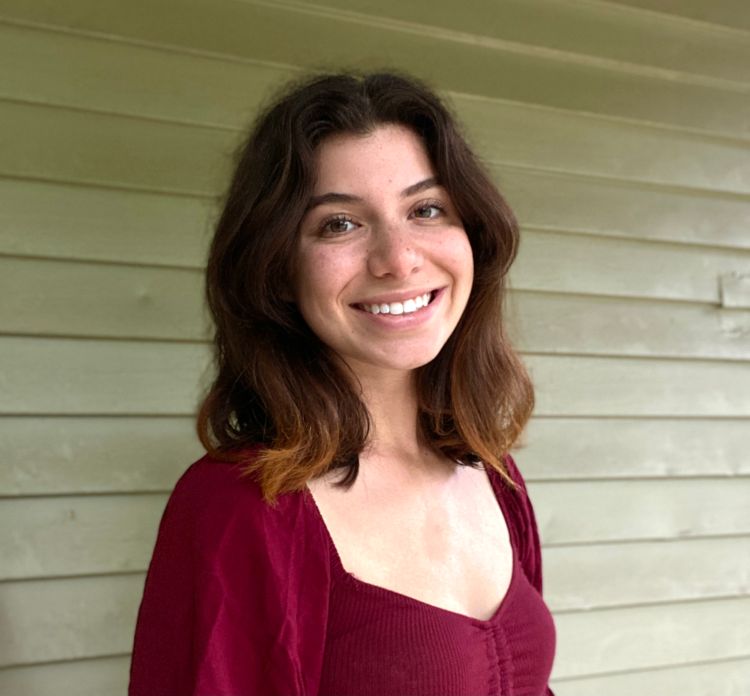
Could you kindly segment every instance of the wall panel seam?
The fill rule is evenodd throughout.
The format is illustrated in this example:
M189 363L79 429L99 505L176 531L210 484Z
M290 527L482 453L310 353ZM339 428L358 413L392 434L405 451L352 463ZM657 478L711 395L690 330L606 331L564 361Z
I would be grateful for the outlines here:
M568 4L607 10L618 13L623 16L636 17L648 17L666 24L672 24L713 33L719 33L745 39L750 39L750 31L740 28L705 20L700 20L686 16L647 8L625 5L609 0L565 0Z
M553 609L552 613L556 616L584 615L589 616L595 613L614 611L620 611L628 609L651 609L663 607L671 607L729 601L750 599L750 594L746 593L725 595L706 595L679 599L663 600L652 602L628 602L615 604L593 605L584 608L566 609Z
M668 663L661 665L629 670L615 670L603 672L591 673L584 673L563 677L553 678L549 681L552 686L578 680L597 679L608 677L626 676L636 674L646 674L655 672L666 671L703 665L708 666L719 664L729 664L735 662L741 662L746 660L750 660L750 653L744 653L720 658L704 660L696 660L688 662L672 663Z
M625 189L649 192L671 193L689 195L699 198L724 200L733 202L750 203L750 192L746 193L729 189L712 188L682 185L649 180L590 173L574 170L520 164L516 162L487 157L484 161L487 165L503 169L519 171L528 173L549 174L562 177L569 180L611 184ZM95 180L65 177L52 177L34 174L14 174L0 170L0 180L33 182L82 187L115 191L141 192L150 194L174 196L216 201L220 198L221 193L215 192L168 187L142 186L133 184L104 182L100 179ZM231 132L227 129L215 129L211 126L197 126L193 123L144 118L138 115L89 110L77 109L63 105L55 105L47 103L28 103L24 105L53 109L70 110L77 112L138 121L155 122L165 125ZM0 103L4 100L0 96Z
M130 661L131 653L109 653L56 660L47 660L35 662L12 663L0 665L0 675L6 671L23 669L24 670L30 670L38 667L57 666L74 663L90 663L118 658L126 658Z
M17 27L92 39L124 45L128 45L173 54L198 57L221 62L222 61L288 72L304 72L306 68L298 65L263 59L246 57L234 54L194 48L179 44L161 43L124 35L113 34L55 24L26 20L0 15L0 24Z
M492 50L545 59L555 62L590 68L596 68L645 78L704 87L742 94L750 93L750 84L733 80L702 76L672 69L649 66L558 49L439 27L423 23L418 23L355 11L287 0L238 0L246 4L285 10L322 18L347 21L361 25L423 36L449 42L484 47Z
M543 548L554 549L561 549L585 547L600 547L604 546L611 547L648 544L676 544L682 542L705 541L717 541L724 540L735 541L750 540L750 531L746 532L713 534L702 534L687 536L648 538L615 539L600 541L542 542ZM577 478L571 478L564 480L526 477L532 484L555 482L565 483L572 482L576 483L589 481L591 479ZM669 480L682 481L692 477L672 476ZM596 479L603 482L608 482L619 479ZM649 480L642 477L641 480Z

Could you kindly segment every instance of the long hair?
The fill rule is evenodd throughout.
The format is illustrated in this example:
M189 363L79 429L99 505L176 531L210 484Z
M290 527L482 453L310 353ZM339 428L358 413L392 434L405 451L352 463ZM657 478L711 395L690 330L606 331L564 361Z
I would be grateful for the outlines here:
M480 460L495 469L513 487L503 458L519 437L534 408L534 391L528 373L506 336L503 319L506 275L518 251L519 229L513 213L466 142L452 113L431 89L413 77L392 71L360 74L352 72L318 75L289 83L259 115L243 145L210 248L206 272L206 299L215 324L213 344L216 377L199 410L196 432L211 456L245 464L244 473L256 475L266 501L273 504L279 494L304 488L307 481L333 468L347 470L337 485L349 487L358 475L358 456L366 444L370 430L369 414L341 363L307 326L294 302L293 283L298 229L313 192L316 148L328 137L337 134L366 135L382 124L407 126L420 138L440 181L452 198L467 234L474 258L474 280L467 306L456 328L435 359L417 370L419 429L425 441L458 463L475 467Z

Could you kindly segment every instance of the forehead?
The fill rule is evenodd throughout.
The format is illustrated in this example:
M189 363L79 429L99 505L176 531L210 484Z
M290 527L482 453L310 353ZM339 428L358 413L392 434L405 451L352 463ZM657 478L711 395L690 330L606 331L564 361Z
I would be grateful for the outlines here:
M411 130L403 126L390 124L379 126L367 135L337 134L326 139L319 145L314 158L316 173L315 194L336 190L341 190L353 186L368 188L374 185L381 186L391 184L395 187L409 185L415 181L436 174L421 138Z

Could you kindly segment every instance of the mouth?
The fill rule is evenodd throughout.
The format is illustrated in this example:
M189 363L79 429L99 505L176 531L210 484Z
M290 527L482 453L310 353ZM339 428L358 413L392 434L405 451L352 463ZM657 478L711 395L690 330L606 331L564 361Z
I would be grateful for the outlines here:
M360 303L352 305L357 309L376 315L381 314L400 315L411 314L420 310L430 305L438 295L439 290L434 290L400 301L385 303Z

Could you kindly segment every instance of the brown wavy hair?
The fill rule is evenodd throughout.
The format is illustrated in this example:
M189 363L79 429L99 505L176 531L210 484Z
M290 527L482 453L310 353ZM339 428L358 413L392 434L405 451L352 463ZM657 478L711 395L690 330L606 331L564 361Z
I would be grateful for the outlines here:
M515 216L468 145L449 109L427 85L411 76L395 71L366 73L346 72L308 76L290 83L261 111L238 154L237 163L211 245L206 270L206 299L215 324L213 342L216 376L198 412L197 433L208 453L216 458L244 463L244 473L256 475L266 501L273 504L279 494L303 489L307 481L330 469L343 468L346 474L336 485L349 487L358 475L358 456L367 442L370 424L368 411L354 389L350 374L305 323L294 301L293 284L298 229L314 189L316 147L333 134L365 135L384 124L401 124L420 136L439 180L453 200L470 242L475 266L473 285L465 312L447 343L433 361L417 370L419 424L422 437L438 451L466 466L476 466L481 459L513 486L503 458L522 433L534 407L534 390L526 369L507 338L503 321L506 275L518 251L519 231Z

